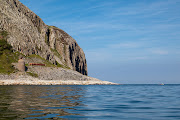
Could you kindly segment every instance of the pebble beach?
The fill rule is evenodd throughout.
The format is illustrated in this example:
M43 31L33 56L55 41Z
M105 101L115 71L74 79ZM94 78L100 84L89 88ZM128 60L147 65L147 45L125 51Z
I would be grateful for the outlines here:
M70 72L68 74L64 74L65 72L64 70L63 74L57 74L57 76L52 74L55 77L50 77L51 75L47 73L46 72L46 77L45 74L39 74L39 77L36 78L36 77L29 76L27 73L24 73L20 72L9 75L6 75L0 74L0 85L118 85L115 83L106 81L102 81L98 79L92 77L86 76L83 75L77 72L69 70L66 70L66 72ZM70 78L74 78L75 79L70 79ZM45 78L47 79L44 79Z
M26 72L19 72L13 73L9 75L7 74L0 74L0 85L117 85L116 83L105 81L100 80L96 78L90 77L82 74L78 72L73 70L60 68L56 67L52 67L34 66L28 66L28 71ZM29 75L28 72L35 73L36 73L38 77L34 77Z
M0 80L0 85L116 85L116 84L111 82L105 81L85 81L69 80L31 80L33 79L27 80L21 80L17 79L19 80Z

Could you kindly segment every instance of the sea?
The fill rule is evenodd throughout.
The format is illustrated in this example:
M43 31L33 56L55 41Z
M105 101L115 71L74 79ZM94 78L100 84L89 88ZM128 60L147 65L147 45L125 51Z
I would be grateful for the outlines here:
M90 85L82 86L84 85L61 86L0 86L0 120L22 120L20 119L41 120L51 119L58 120L121 120L180 120L180 85L176 84L173 85L169 84L162 85L154 84L135 84L137 85L130 84L125 85Z

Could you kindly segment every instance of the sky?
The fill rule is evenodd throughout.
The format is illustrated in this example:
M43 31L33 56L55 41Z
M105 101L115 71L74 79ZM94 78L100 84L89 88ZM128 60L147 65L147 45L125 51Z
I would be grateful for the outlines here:
M19 0L24 4L39 16L40 16L47 25L52 25L61 28L76 40L85 53L88 66L88 75L97 78L101 80L114 82L122 84L157 84L161 83L168 84L180 84L180 0Z

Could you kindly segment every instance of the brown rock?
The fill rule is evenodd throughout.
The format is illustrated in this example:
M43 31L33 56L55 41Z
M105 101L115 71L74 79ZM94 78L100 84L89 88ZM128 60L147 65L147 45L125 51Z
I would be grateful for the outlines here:
M18 70L22 72L25 72L25 61L22 59L21 58L18 62Z

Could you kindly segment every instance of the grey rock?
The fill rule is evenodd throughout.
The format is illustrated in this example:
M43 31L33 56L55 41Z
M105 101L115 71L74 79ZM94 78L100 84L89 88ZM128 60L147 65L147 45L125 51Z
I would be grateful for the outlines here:
M41 18L34 13L28 8L24 5L18 0L0 0L0 30L4 30L8 32L9 34L8 39L8 43L12 45L14 50L14 51L18 51L23 54L27 56L33 54L34 54L38 55L56 65L57 63L66 65L71 68L71 69L79 72L85 75L87 75L88 74L87 69L87 65L85 55L83 51L72 37L62 30L53 26L49 26L44 23Z

